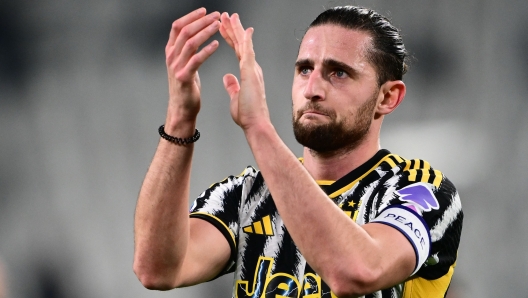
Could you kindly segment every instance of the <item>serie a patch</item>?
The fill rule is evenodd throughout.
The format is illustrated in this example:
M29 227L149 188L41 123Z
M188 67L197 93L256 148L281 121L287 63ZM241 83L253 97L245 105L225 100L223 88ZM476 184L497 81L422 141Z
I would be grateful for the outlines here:
M413 247L416 255L416 266L412 274L413 276L427 259L430 253L431 243L429 228L421 216L413 210L405 206L399 205L394 205L388 207L381 212L378 217L371 221L388 225L400 231L409 240Z

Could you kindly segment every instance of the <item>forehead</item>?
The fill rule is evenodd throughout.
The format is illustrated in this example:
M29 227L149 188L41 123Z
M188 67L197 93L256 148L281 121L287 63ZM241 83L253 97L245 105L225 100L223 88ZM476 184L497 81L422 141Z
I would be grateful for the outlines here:
M345 28L341 26L328 24L312 27L307 31L302 40L299 48L298 59L310 59L316 61L329 58L347 63L360 62L366 62L366 55L367 51L371 45L371 38L369 34L363 31L356 30Z

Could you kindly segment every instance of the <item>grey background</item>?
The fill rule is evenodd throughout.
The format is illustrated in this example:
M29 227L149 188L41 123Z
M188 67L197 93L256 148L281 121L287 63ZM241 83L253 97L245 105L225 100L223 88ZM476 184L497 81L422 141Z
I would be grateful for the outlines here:
M232 275L198 286L166 292L148 291L141 286L132 271L133 239L133 215L138 191L159 139L156 128L164 122L167 94L164 46L173 20L198 7L240 13L244 25L255 27L254 41L257 57L264 71L268 101L274 125L289 147L299 156L301 148L293 138L290 121L293 66L300 38L310 21L326 7L342 4L357 4L370 7L392 18L395 25L402 29L407 48L416 58L405 81L409 89L405 101L384 123L381 146L405 157L425 159L448 175L458 186L466 216L451 297L528 297L527 211L528 121L527 117L528 41L528 2L518 0L414 1L224 1L220 4L213 1L122 0L54 1L0 1L0 256L4 264L10 297L230 297ZM230 118L227 96L222 85L222 75L228 72L238 73L236 59L227 45L221 40L220 50L200 69L203 92L203 104L198 124L203 136L196 145L191 188L193 198L209 185L254 163L243 134Z

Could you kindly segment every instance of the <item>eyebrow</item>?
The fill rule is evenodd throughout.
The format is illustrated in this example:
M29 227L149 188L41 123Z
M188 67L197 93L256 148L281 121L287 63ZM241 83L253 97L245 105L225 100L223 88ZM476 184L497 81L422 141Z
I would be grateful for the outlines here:
M328 58L323 60L323 65L324 65L331 68L339 68L344 70L351 75L357 75L359 72L355 69L347 64L343 62Z
M296 61L295 66L297 68L301 66L312 65L314 64L313 60L309 59L301 59Z
M338 68L342 69L351 75L355 75L359 74L359 71L358 71L352 67L345 63L334 59L328 58L323 60L323 64L325 67L332 68ZM301 59L297 61L296 61L295 65L297 68L301 66L312 65L314 65L314 61L311 59Z

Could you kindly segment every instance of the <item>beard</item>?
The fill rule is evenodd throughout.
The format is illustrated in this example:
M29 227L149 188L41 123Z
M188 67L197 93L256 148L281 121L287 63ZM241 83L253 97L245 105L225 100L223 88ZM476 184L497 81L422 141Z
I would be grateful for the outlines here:
M340 121L335 120L337 119L335 111L325 109L316 102L310 101L307 105L292 116L292 122L295 137L298 143L318 153L327 154L342 151L350 151L356 148L364 139L368 133L373 119L373 112L376 105L376 100L378 92L375 92L371 98L361 106L357 110L351 117L347 117ZM299 121L304 111L310 109L322 112L330 118L330 122L323 124L303 124Z

